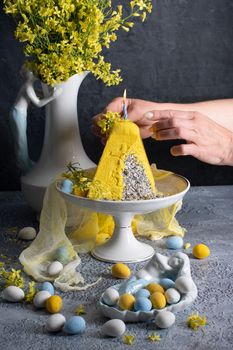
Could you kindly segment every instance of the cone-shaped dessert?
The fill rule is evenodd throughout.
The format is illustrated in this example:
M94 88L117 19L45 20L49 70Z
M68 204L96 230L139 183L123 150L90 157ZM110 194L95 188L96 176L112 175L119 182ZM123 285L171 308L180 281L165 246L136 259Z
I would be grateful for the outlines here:
M156 197L156 190L153 176L149 162L140 135L138 126L129 120L124 120L120 120L115 122L112 128L95 174L87 196L93 199L124 200L129 200L152 199Z

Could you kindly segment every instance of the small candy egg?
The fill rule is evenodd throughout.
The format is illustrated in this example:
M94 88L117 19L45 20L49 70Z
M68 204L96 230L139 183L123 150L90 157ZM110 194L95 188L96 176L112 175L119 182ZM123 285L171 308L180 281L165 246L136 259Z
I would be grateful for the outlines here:
M36 308L41 308L45 307L46 300L50 298L51 296L51 295L48 291L42 290L44 291L39 291L35 296L33 300L33 303Z
M43 282L39 287L39 291L47 291L51 294L49 295L53 295L54 293L54 288L52 284L53 283L47 282Z
M164 288L160 285L156 283L151 283L147 285L146 288L147 289L149 290L150 294L154 294L152 293L156 292L164 293Z
M56 260L62 263L63 264L65 264L67 261L69 257L68 251L66 247L65 246L61 246L63 247L60 247L56 250L55 255Z
M122 263L117 263L112 266L112 275L117 278L127 279L130 276L131 272L128 266Z
M117 304L119 297L119 293L115 288L111 288L111 287L109 288L104 292L103 297L103 302L108 305L111 306L113 306Z
M46 330L49 332L57 332L61 330L64 325L66 321L65 317L61 314L57 313L58 314L51 315L48 319L46 325Z
M152 307L152 303L151 302L148 298L144 297L138 297L135 302L134 305L134 310L137 311L142 311L147 312L145 311L150 311Z
M150 297L151 303L152 301L153 308L158 309L163 309L166 305L166 299L163 293L159 292L157 292L153 293Z
M160 280L160 285L166 290L170 288L173 288L175 286L175 282L172 280L168 278L164 278Z
M61 186L61 190L66 193L72 193L73 187L73 182L71 180L67 179L66 179L62 182Z
M155 322L156 326L162 329L168 328L172 326L174 324L175 320L175 315L171 312L165 310L163 311L158 313L155 318Z
M84 318L80 316L73 316L68 320L66 321L63 328L64 332L71 335L78 334L84 332L85 328L86 328L86 324Z
M122 320L118 319L111 319L104 324L102 328L102 333L107 336L114 337L119 337L124 334L126 327L125 323Z
M169 304L173 304L178 303L181 297L180 293L174 288L170 288L166 290L165 295L166 299Z
M180 293L184 293L184 294L189 292L193 290L194 286L195 288L193 281L189 278L184 276L180 276L182 277L177 278L175 282L175 287Z
M51 263L48 267L47 271L50 277L51 276L55 276L59 274L63 269L63 266L59 261L55 261Z
M136 292L135 296L136 298L143 297L147 298L151 295L150 294L149 290L148 290L144 288L140 289L140 290Z
M33 240L36 236L37 232L36 232L35 228L31 227L25 227L21 229L18 233L18 238L25 240Z
M210 249L204 244L199 244L195 245L192 252L195 257L199 259L203 259L207 258L210 254Z
M46 300L46 304L45 305L48 312L53 313L58 313L62 308L63 303L62 302L62 298L60 296L56 295L52 295Z
M183 239L181 237L177 236L172 236L168 238L167 238L165 243L167 248L170 249L179 249L183 247Z
M22 301L25 295L23 290L20 288L16 286L7 286L3 291L3 298L8 301L11 302L17 302Z
M135 298L132 294L124 294L122 295L121 295L118 302L120 309L125 310L132 310L134 306Z

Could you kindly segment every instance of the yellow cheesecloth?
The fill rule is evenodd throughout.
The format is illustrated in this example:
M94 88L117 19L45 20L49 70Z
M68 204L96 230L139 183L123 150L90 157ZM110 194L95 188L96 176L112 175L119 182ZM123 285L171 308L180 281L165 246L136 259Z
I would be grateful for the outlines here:
M69 202L64 200L57 190L55 185L58 178L47 188L40 218L40 229L38 235L28 248L21 253L19 259L26 273L31 276L37 281L54 281L54 285L64 291L85 289L99 281L99 279L95 282L91 284L86 284L83 277L77 269L81 261L78 253L85 252L89 252L95 244L102 244L112 235L114 228L114 222L112 216L96 213L74 205ZM136 215L133 220L132 225L134 233L152 240L159 239L166 236L173 235L183 236L186 230L181 227L175 217L176 213L181 207L182 203L178 202L167 208L145 215ZM48 275L47 270L48 266L56 259L56 250L61 247L65 247L68 253L68 257L63 270L57 278L52 277ZM155 183L165 177L169 177L172 173L164 170L158 170L154 164L151 167L155 179Z

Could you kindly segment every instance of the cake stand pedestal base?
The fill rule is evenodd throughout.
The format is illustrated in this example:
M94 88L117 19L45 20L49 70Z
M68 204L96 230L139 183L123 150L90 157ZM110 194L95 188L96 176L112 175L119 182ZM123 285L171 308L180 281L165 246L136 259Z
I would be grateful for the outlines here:
M154 249L148 244L143 243L137 240L132 232L131 223L133 215L128 213L115 213L113 214L115 221L115 229L112 236L105 244L95 247L92 251L92 255L96 258L100 260L114 263L119 262L130 263L144 261L150 259L154 254Z

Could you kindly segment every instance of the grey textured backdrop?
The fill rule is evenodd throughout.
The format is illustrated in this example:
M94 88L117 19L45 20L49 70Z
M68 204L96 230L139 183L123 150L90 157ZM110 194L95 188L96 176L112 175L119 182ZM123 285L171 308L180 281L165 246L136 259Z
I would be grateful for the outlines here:
M122 94L124 88L127 87L128 95L132 97L163 102L191 102L209 99L229 98L233 96L233 0L158 0L153 2L154 7L153 13L145 23L136 25L135 29L130 33L121 32L117 41L106 55L114 68L121 67L124 82L116 87L106 88L100 81L96 81L90 74L85 80L80 91L79 100L80 125L83 143L87 153L96 163L101 155L102 147L98 139L90 133L91 117L97 113L113 98ZM19 188L20 171L16 168L13 150L13 143L8 121L8 114L21 83L18 72L24 60L21 46L14 38L14 25L13 20L1 11L0 18L0 31L1 35L0 46L0 138L1 153L0 158L0 190L14 190ZM148 139L145 143L150 161L157 163L159 167L175 171L188 177L192 185L209 184L233 184L233 168L209 166L191 158L173 158L169 153L169 147L175 142L156 142ZM31 157L35 160L39 157L43 140L44 124L44 110L37 110L31 107L28 123L28 134Z

